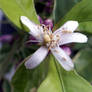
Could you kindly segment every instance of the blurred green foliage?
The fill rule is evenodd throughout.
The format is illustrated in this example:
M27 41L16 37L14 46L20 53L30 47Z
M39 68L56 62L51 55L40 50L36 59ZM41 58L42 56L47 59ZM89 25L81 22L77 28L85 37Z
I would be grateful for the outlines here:
M87 49L80 50L76 56L75 57L73 61L74 61L76 70L78 73L91 83L92 83L92 58L91 60L92 56L92 48L85 48Z

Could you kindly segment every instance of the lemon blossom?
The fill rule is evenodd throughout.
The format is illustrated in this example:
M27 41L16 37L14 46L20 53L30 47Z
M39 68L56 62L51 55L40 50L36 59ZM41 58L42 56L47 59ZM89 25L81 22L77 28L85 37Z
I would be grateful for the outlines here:
M51 52L55 57L60 64L65 70L69 71L73 69L74 67L74 65L71 58L66 54L67 53L62 50L64 49L62 49L58 46L62 45L75 42L82 43L87 42L87 37L84 35L80 33L75 32L75 33L73 32L77 29L78 25L78 22L76 21L68 21L62 26L54 32L52 33L51 29L49 27L49 29L44 25L38 25L29 20L27 17L23 16L21 16L21 21L24 25L28 27L30 31L29 34L30 34L35 37L37 42L41 43L43 45L28 59L25 63L25 65L27 69L32 69L36 67L44 60L50 50Z

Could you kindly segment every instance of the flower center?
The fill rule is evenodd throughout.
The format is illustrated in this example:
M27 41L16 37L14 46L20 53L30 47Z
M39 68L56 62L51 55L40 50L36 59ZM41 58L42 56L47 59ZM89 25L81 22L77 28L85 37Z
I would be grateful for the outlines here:
M60 36L58 35L52 35L54 34L50 31L52 30L49 30L45 25L43 30L44 32L43 36L44 44L48 47L49 51L50 49L56 47L58 44L59 39L60 41Z
M53 35L51 32L50 34L44 33L44 36L43 37L45 45L47 46L49 50L52 48L56 47L58 44L59 39L60 41L60 36L58 35Z
M45 43L47 43L51 42L51 39L49 35L48 34L44 34L43 38Z

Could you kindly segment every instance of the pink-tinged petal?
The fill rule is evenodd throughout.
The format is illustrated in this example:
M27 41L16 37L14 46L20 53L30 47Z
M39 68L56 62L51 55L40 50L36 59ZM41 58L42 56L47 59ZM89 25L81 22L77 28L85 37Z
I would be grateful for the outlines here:
M88 39L86 35L79 33L64 33L66 34L61 34L60 38L59 45L62 45L70 43L75 43L73 42L78 43L83 43L87 42Z
M29 28L30 32L29 33L36 38L36 39L41 40L43 41L42 36L43 32L43 28L39 25L37 25L31 21L26 17L25 16L21 16L21 18L20 18L22 23Z
M77 21L67 21L67 22L53 33L56 34L56 33L61 34L63 32L68 32L66 33L70 32L73 32L77 29L78 25L79 25Z
M52 48L51 51L52 53L60 64L65 70L69 71L73 69L74 67L74 65L71 59L60 47L55 47L57 48Z
M43 46L41 47L28 59L25 63L26 68L28 69L32 69L36 67L44 60L48 53L48 49L45 47Z

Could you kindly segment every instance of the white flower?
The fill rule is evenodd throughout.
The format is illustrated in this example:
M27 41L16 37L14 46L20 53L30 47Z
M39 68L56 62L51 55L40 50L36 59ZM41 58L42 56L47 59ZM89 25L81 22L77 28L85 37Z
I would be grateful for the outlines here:
M74 65L71 59L59 46L62 45L69 43L77 42L82 43L87 42L87 37L84 35L80 33L72 33L77 29L78 25L78 22L76 21L69 21L67 22L53 33L52 32L50 28L49 29L45 26L43 25L38 25L29 20L27 17L23 16L21 16L21 21L24 25L28 27L30 31L29 33L36 38L37 42L43 43L42 44L42 46L32 55L30 59L25 62L25 65L27 69L32 69L36 67L44 60L47 55L49 51L50 50L60 64L60 66L61 64L63 68L68 71L72 70L74 67Z

